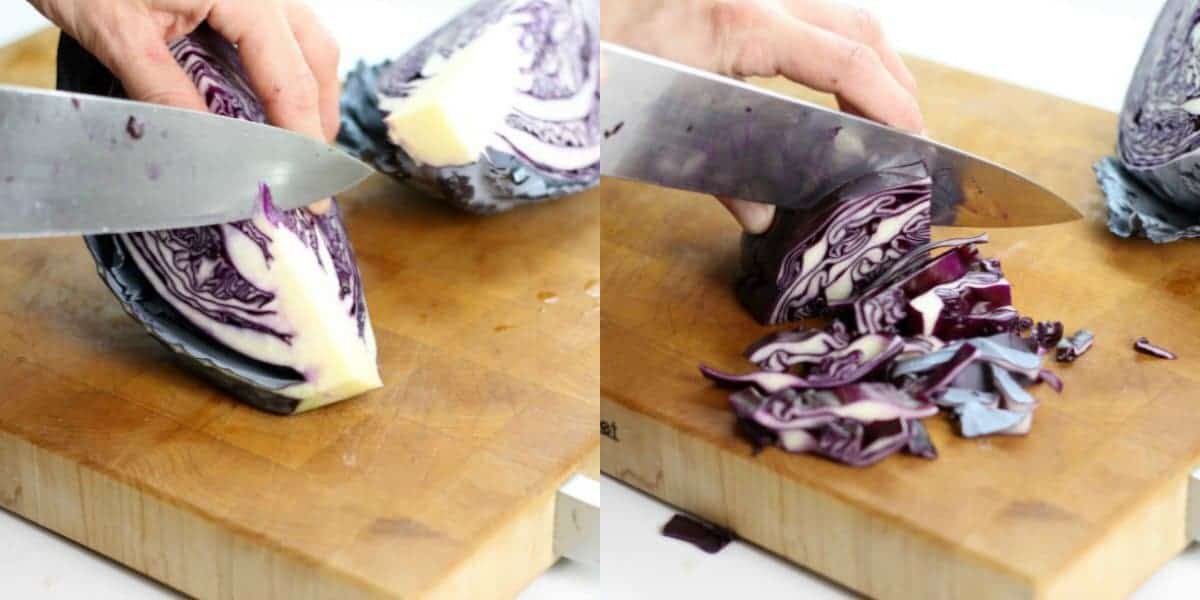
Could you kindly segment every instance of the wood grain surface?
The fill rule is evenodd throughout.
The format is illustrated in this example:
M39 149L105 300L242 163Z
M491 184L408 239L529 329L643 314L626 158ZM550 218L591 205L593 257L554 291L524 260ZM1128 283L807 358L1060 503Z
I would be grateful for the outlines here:
M1160 246L1115 238L1105 230L1103 204L1089 166L1115 146L1116 115L931 63L912 60L931 136L1013 167L1063 195L1086 215L1084 220L1064 225L991 231L984 253L1002 259L1020 311L1039 319L1063 319L1069 332L1086 326L1097 333L1096 347L1075 365L1054 365L1067 387L1060 397L1044 387L1035 391L1042 402L1028 437L967 440L956 436L941 416L927 421L941 457L932 462L900 455L860 471L817 458L769 449L757 456L735 434L726 391L716 389L696 372L700 361L731 371L750 370L739 352L766 332L738 304L732 292L738 258L738 228L716 202L698 195L609 180L602 183L602 281L608 292L602 308L602 420L617 432L601 442L603 471L675 505L736 531L740 536L870 596L889 599L1122 598L1187 544L1184 530L1186 477L1200 459L1200 303L1200 246L1193 242ZM1181 354L1179 361L1158 361L1133 353L1132 342L1143 335ZM786 83L758 81L777 90L817 99ZM961 235L968 231L938 228L934 237Z
M469 217L376 177L341 199L346 220L358 256L378 344L384 389L307 414L282 419L242 406L186 372L129 318L101 282L80 239L0 242L0 505L192 595L204 598L510 598L553 562L552 527L554 492L573 472L597 472L599 207L594 193L490 218ZM0 83L52 84L55 35L48 31L0 51Z

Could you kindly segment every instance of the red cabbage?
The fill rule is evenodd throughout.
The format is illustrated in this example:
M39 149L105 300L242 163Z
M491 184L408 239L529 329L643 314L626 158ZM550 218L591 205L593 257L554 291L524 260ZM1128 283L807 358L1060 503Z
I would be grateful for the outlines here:
M1137 352L1158 358L1169 360L1175 360L1178 356L1170 351L1160 346L1153 344L1146 337L1142 337L1135 341L1134 347Z
M856 382L876 370L900 353L903 347L903 342L900 337L871 335L858 338L842 349L832 352L817 363L806 377L783 372L760 371L742 375L728 374L703 365L700 368L703 375L719 384L731 387L753 386L768 394L789 388L806 389L814 388L823 389L834 388Z
M100 275L131 316L189 366L248 403L263 410L284 414L308 410L380 386L375 360L375 346L358 269L335 201L326 213L318 214L305 209L278 211L271 202L269 189L261 188L257 215L249 220L214 226L86 237L85 242L95 258ZM234 47L205 25L171 44L171 51L207 101L210 111L228 117L264 122L264 111L244 78ZM58 88L72 91L123 97L124 93L116 79L70 37L62 35L58 55Z
M924 335L948 339L984 336L1011 330L1016 327L1019 316L1011 304L1011 286L1003 276L995 273L979 271L965 274L955 280L935 286L908 301L906 330Z
M928 241L932 182L921 162L871 173L838 189L822 202L822 209L799 211L778 209L773 224L764 234L743 236L742 276L737 288L739 298L760 323L767 324L783 323L826 314L828 305L854 297L873 280L879 270Z
M1042 353L1051 348L1055 348L1062 339L1064 334L1064 327L1061 321L1045 321L1037 323L1033 330L1031 337L1035 349L1038 353Z
M1104 158L1094 166L1098 180L1108 199L1108 228L1120 237L1144 237L1159 243L1200 236L1200 131L1200 44L1200 3L1196 0L1167 0L1147 41L1127 92L1119 123L1117 158Z
M1056 347L1056 360L1059 362L1073 362L1089 350L1094 342L1094 335L1090 330L1082 329L1073 334L1069 337L1061 339Z
M733 533L727 530L708 523L697 520L685 515L677 514L672 517L662 530L662 535L690 543L705 552L711 554L718 552L730 543L735 537Z
M772 324L816 317L832 318L827 328L775 332L748 347L744 355L761 370L736 376L701 366L702 374L720 385L737 389L730 397L739 433L759 449L773 444L791 452L813 453L854 466L868 465L900 450L930 459L938 455L921 421L940 408L952 414L962 436L1021 435L1030 431L1036 400L1024 389L1042 382L1061 392L1063 382L1041 365L1047 347L1061 343L1062 325L1058 322L1035 323L1012 307L1012 290L998 259L982 257L976 245L987 242L986 235L933 242L929 230L930 181L920 163L874 173L839 188L809 213L780 210L766 234L743 236L741 273L736 290L740 301L761 323Z
M981 352L975 345L965 343L960 345L951 357L931 372L922 385L918 397L925 399L929 399L944 389L950 386L961 373L980 356Z
M809 452L853 466L868 466L900 450L928 458L936 457L936 452L919 420L937 413L937 406L916 401L894 386L886 383L858 383L827 390L802 390L788 388L765 397L755 392L733 394L731 403L740 420L751 422L754 426L738 428L758 436L755 443L764 443L763 437L790 452Z
M471 212L489 213L582 191L598 184L601 135L598 117L598 3L585 0L482 0L396 59L372 66L361 64L347 77L341 102L343 120L338 142L387 174ZM486 89L476 92L485 96L511 92L512 106L494 123L494 132L475 160L461 164L424 164L389 136L388 115L436 78L439 67L484 36L501 35L512 51L512 89Z
M809 329L782 331L766 337L747 348L744 354L750 361L766 371L783 372L796 365L817 363L835 351L843 349L850 343L844 331L844 327L840 327L841 335L837 331Z
M1032 414L1013 411L973 402L969 402L955 409L956 416L959 423L959 432L963 437L972 438L991 435L1022 435L1028 432L1031 424Z
M921 252L921 247L903 257L899 268L894 266L856 297L833 306L834 313L840 318L852 322L855 330L868 332L885 332L900 329L910 334L928 335L918 320L909 319L910 301L936 286L954 283L980 264L978 251L974 246L975 238L958 241L945 252L931 258ZM960 310L969 308L959 303L954 306ZM945 248L949 240L936 246ZM926 247L936 247L931 243Z

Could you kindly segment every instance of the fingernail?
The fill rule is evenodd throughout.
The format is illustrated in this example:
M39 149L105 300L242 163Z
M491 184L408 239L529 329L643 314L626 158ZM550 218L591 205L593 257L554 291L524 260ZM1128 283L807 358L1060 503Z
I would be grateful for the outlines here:
M756 204L748 204L743 214L743 220L742 225L746 232L752 234L760 234L765 232L769 228L773 221L775 213L775 206L768 204Z

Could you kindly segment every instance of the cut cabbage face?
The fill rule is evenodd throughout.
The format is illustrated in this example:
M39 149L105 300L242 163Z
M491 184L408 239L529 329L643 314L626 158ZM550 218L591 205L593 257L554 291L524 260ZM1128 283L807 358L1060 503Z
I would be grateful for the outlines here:
M598 17L592 0L482 0L399 58L374 66L361 65L348 76L342 99L342 127L337 141L384 172L471 212L495 212L584 190L598 183L601 134L599 126Z
M248 221L203 228L156 231L120 235L121 244L156 292L187 320L233 351L269 364L290 367L302 376L304 380L277 390L279 394L299 400L296 413L378 388L382 384L376 366L375 340L367 316L358 273L336 210L319 215L305 209L283 212L272 206L269 191L264 185L259 211Z
M188 365L246 402L266 411L284 414L306 411L381 386L376 363L376 349L356 262L336 202L320 214L304 209L280 211L271 202L269 189L261 187L257 213L249 220L214 226L89 237L85 240L97 263L100 274L128 313ZM233 46L204 26L170 46L176 59L190 76L214 114L263 122L263 109L245 81ZM113 76L70 37L62 36L59 52L59 89L116 96L124 95Z
M505 117L513 108L517 93L513 83L519 75L517 41L509 29L493 28L444 61L429 61L422 75L427 78L407 96L396 98L380 95L380 107L389 114L385 120L390 141L403 149L417 164L437 167L467 165L479 159L504 123Z

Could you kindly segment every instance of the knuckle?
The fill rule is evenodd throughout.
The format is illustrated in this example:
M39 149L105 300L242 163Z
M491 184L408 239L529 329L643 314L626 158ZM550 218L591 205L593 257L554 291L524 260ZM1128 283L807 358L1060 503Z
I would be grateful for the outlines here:
M854 10L853 19L854 25L858 38L864 42L870 44L880 41L883 37L883 28L881 22L875 14L866 8L859 7Z
M861 43L851 43L843 54L842 70L851 78L860 79L882 68L882 62L878 54L873 48Z
M758 3L745 0L717 0L710 9L710 20L712 28L713 45L718 62L718 68L722 73L729 74L751 75L769 70L769 63L771 59L770 45L763 31L764 27L759 26L760 16Z

